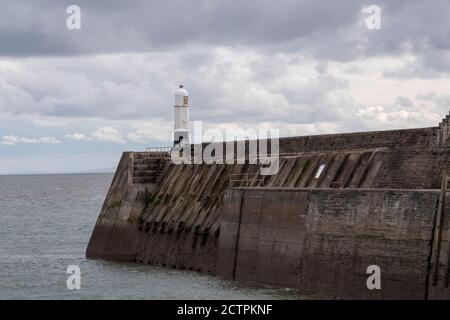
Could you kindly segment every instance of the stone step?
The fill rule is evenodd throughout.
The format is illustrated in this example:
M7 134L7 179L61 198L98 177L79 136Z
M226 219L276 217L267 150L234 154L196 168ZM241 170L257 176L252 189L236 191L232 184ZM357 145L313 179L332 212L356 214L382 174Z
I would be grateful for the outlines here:
M153 159L133 159L133 163L134 165L139 164L158 164L166 162L166 160L164 159L160 159L157 158Z
M133 166L134 170L148 170L159 169L167 167L168 166L164 163L163 162L159 163L155 163L139 162L134 163L133 161Z
M160 175L161 173L161 171L153 170L149 170L145 171L143 170L141 171L134 171L133 173L133 177L156 177Z
M138 184L154 183L158 183L161 179L170 163L169 153L161 152L143 152L139 153L133 153L133 183Z
M154 183L157 182L157 178L155 177L134 177L133 179L133 183L136 184Z

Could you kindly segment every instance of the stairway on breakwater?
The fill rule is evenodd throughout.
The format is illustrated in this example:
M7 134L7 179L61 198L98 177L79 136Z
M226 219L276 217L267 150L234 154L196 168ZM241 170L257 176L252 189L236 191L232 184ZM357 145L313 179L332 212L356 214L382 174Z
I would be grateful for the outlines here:
M132 159L132 176L132 184L156 184L160 182L169 164L170 158L170 154L167 152L142 152L138 153L131 153Z

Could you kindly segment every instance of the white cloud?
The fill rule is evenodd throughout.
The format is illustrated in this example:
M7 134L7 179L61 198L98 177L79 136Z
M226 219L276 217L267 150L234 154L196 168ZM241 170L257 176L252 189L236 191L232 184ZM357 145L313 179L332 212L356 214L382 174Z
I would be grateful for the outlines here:
M2 141L1 143L5 145L14 145L23 143L24 144L58 144L62 142L58 140L54 137L45 137L35 138L23 137L12 135L7 135L2 137Z
M68 138L74 140L79 140L77 141L86 140L91 140L93 139L89 137L84 134L80 133L72 133L74 134L69 134L65 136Z
M141 143L152 143L153 141L164 142L172 141L171 135L173 128L173 123L169 119L169 121L161 119L154 119L156 120L143 121L136 123L132 124L133 130L127 133L126 138L132 142Z
M37 143L53 144L57 144L61 143L61 141L56 139L55 137L42 137L37 139Z
M358 117L365 127L393 129L405 127L405 123L413 124L413 127L420 127L420 124L424 122L437 124L442 117L438 114L430 112L427 110L413 109L411 110L401 109L394 107L386 107L378 105L379 106L372 106L358 109L355 116Z
M122 134L117 130L111 127L103 127L99 129L92 133L92 137L93 137L98 140L103 141L115 143L125 143L125 141L123 138Z
M125 134L112 139L115 143L126 139L136 142L146 142L150 140L161 140L161 134L153 126L160 121L172 129L173 111L173 92L178 82L184 83L191 94L191 119L219 123L235 122L242 125L278 121L288 125L293 124L334 123L348 131L365 130L355 115L359 109L375 105L390 106L400 96L407 98L414 104L414 96L429 92L431 87L438 95L448 92L448 77L419 79L413 78L388 79L382 76L386 68L395 68L414 58L414 54L399 56L364 58L343 62L329 61L327 65L309 55L297 52L275 53L261 51L255 48L219 47L187 47L183 56L175 52L107 54L61 58L20 59L0 58L0 112L18 117L37 117L33 124L43 127L59 126L65 121L72 132L85 132L86 137L98 138L86 134L102 127L113 127ZM420 121L409 122L412 117L402 118L402 127L425 126L433 125L430 118L424 118ZM422 109L420 104L410 106L398 105L409 112ZM132 126L136 121L151 124L146 128ZM441 113L430 102L425 107L432 111ZM386 128L370 125L370 130ZM117 122L128 123L118 128ZM347 72L352 68L360 72ZM48 76L44 78L38 76L44 73ZM294 134L303 135L303 130Z
M38 127L44 127L42 128L51 127L63 127L67 125L67 122L59 119L45 118L38 118L32 120L32 123Z

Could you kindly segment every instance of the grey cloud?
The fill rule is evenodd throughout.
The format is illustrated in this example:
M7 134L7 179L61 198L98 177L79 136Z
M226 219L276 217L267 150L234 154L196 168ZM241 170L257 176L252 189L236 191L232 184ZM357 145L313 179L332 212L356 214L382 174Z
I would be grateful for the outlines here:
M151 1L138 0L130 2L116 0L76 1L82 11L82 30L69 31L65 25L67 6L74 2L70 0L57 1L53 0L30 1L20 0L3 0L0 15L0 55L21 57L53 55L57 56L104 53L176 51L182 53L185 46L242 46L270 52L306 52L318 58L344 61L366 56L393 55L409 51L421 54L433 55L434 49L446 53L450 48L450 4L447 0L425 1L418 0L404 1L379 0L374 3L382 8L382 30L368 30L363 21L362 7L370 5L375 1L334 0L322 1L309 0L255 1L250 0L236 1L183 0ZM438 68L442 63L449 70L448 63L443 55L425 61L427 66Z
M0 13L1 26L0 31L0 54L15 56L58 55L70 55L111 52L150 51L166 50L178 46L193 44L216 45L236 45L270 47L276 50L299 50L314 51L317 45L319 51L329 51L328 55L345 56L345 47L350 48L351 41L342 35L360 16L361 6L352 0L330 1L303 1L285 0L276 2L265 0L256 2L248 0L240 1L177 0L161 1L93 1L82 0L77 2L82 11L82 29L78 31L70 31L64 26L67 15L64 9L74 1L57 1L51 0L35 2L21 0L7 1ZM332 51L326 45L334 44Z
M450 49L450 22L448 18L450 11L450 3L444 0L428 1L419 1L382 1L382 29L375 32L371 32L368 44L368 50L395 53L407 49L411 49L415 51L423 51L426 47L437 49Z
M19 60L23 70L0 75L0 111L16 114L32 114L61 117L88 117L110 119L172 118L172 91L178 82L185 82L190 89L193 105L192 118L221 122L237 120L253 123L275 119L287 122L304 123L346 121L352 126L352 112L360 106L351 99L347 79L329 72L326 60L352 61L356 58L383 55L393 56L410 51L418 55L417 62L402 69L385 71L385 77L439 76L438 70L450 69L448 56L450 23L444 17L449 11L449 3L439 0L429 3L418 1L376 1L382 8L382 30L369 31L362 21L361 8L374 2L338 1L237 1L181 0L159 1L76 1L82 11L82 31L70 31L65 28L66 7L74 1L38 1L6 1L0 12L0 56L27 57ZM282 77L292 68L313 61L317 62L317 77L308 79L306 84L273 84L287 80ZM226 61L217 56L216 49L222 47L232 50L233 61ZM412 102L400 96L395 103L407 108ZM249 57L241 67L239 63L251 51L257 58ZM365 72L354 67L346 71L356 74ZM98 57L98 53L114 53L113 57L106 55Z
M410 99L406 97L402 96L398 96L395 101L395 105L396 105L404 107L412 107L414 106L414 102Z
M416 60L407 62L403 67L383 70L383 76L387 78L437 78L447 76L450 72L450 51L425 49L423 52L417 53Z
M442 115L447 115L449 110L450 102L450 94L445 94L434 92L429 92L425 94L420 94L416 96L416 100L420 102L426 103L427 102L431 102L434 107L434 111Z

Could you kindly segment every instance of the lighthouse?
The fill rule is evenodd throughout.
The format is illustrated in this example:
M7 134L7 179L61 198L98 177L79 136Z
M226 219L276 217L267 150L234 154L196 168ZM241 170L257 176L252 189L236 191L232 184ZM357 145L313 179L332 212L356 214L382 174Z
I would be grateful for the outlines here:
M175 100L174 113L175 111L174 120L174 145L181 143L190 143L188 130L189 126L189 100L188 91L181 84L175 93Z

